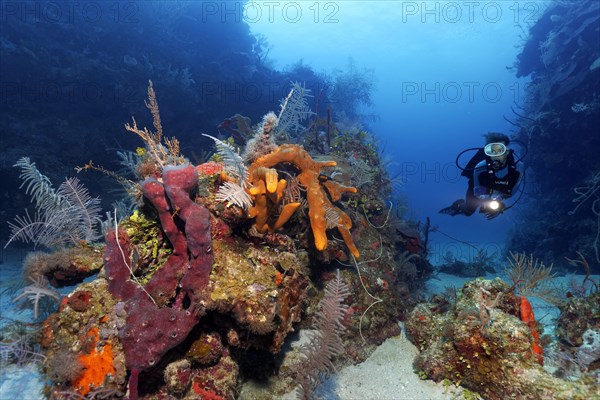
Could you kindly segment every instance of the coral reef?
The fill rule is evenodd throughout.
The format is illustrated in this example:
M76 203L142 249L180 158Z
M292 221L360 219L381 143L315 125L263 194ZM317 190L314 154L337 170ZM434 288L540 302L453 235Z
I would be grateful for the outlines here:
M415 365L426 376L437 381L445 380L459 384L489 399L501 399L515 397L526 399L552 398L557 399L588 399L600 396L598 385L585 380L575 382L558 378L545 371L540 364L543 356L534 320L528 301L523 297L515 296L507 284L497 278L493 281L478 279L466 283L451 308L441 307L434 303L420 303L410 314L406 322L406 329L411 339L421 350Z
M583 344L579 347L577 353L577 359L580 364L586 368L591 369L598 369L598 363L600 360L600 330L595 330L590 329L585 331L582 337Z
M127 382L127 372L121 344L118 337L118 326L122 324L123 312L115 309L116 301L107 289L107 282L103 279L98 279L92 282L80 285L76 290L64 299L58 312L54 314L44 321L40 334L42 344L48 356L44 365L51 382L47 392L56 398L62 398L61 391L74 390L83 395L100 388L117 390Z
M389 182L377 179L385 175L373 145L364 145L365 134L339 136L334 128L330 133L337 155L312 155L298 143L276 146L269 136L278 123L276 114L270 112L259 125L246 164L230 140L211 138L219 149L210 161L195 166L181 154L178 140L164 137L156 96L150 84L147 105L153 117L154 131L133 124L126 127L146 144L127 159L136 180L125 179L90 162L80 170L100 171L124 183L137 206L119 221L116 211L111 217L113 224L106 224L105 245L81 243L67 251L32 255L26 271L28 275L52 279L55 285L78 282L85 275L102 268L94 281L81 284L61 301L59 309L42 323L39 340L45 352L44 367L49 380L47 391L52 398L107 396L137 398L233 398L242 380L255 378L266 379L274 396L293 389L298 370L281 364L287 353L287 337L299 328L309 327L312 316L322 329L336 327L335 345L325 339L327 366L364 360L377 344L400 331L396 322L410 301L409 293L430 270L417 228L407 239L397 237L399 222L382 195L389 194ZM351 184L353 168L344 155L369 159L369 178L360 182L361 194ZM305 387L315 387L321 364L308 364L304 371L311 377ZM322 290L330 294L337 287L336 301L324 300L323 311L318 311ZM240 189L248 196L247 202L226 196ZM57 365L68 361L70 368L54 372ZM239 115L235 119L243 126L250 122ZM340 236L327 231L337 226ZM344 267L337 275L332 267ZM342 320L346 330L337 329Z
M583 298L573 298L567 303L561 307L561 312L557 322L557 332L560 339L571 346L580 346L583 342L583 334L590 329L600 329L600 292L597 292Z
M486 275L488 273L494 273L493 262L492 263L494 257L489 255L483 251L478 251L470 262L456 259L454 255L450 252L443 257L444 263L439 266L439 271L442 272L458 276L472 277L472 278Z
M215 260L210 308L222 313L231 315L238 324L227 329L226 336L229 344L238 348L244 348L260 342L260 346L278 354L288 333L294 330L294 324L300 320L303 302L309 282L305 276L307 270L306 257L304 263L295 254L278 249L260 248L229 237L228 241L215 244ZM261 336L258 338L248 337L247 332ZM284 274L283 278L278 282L277 274Z
M565 304L560 307L561 312L557 321L557 335L559 340L551 350L551 356L556 375L571 379L591 375L600 384L600 292L597 291L582 297L573 297Z
M24 274L26 278L36 280L43 277L47 279L52 286L57 287L69 286L82 282L83 279L96 273L100 270L103 265L102 254L102 247L97 245L93 245L83 242L69 248L64 248L54 252L50 253L36 251L28 253L23 263Z

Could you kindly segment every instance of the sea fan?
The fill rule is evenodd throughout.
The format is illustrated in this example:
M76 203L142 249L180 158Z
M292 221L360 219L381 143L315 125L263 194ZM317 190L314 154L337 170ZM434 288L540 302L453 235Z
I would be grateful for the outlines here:
M368 165L368 163L361 159L352 157L350 160L351 169L352 173L351 178L352 183L355 187L359 188L364 185L369 183L374 182L374 177L376 172L374 168Z
M83 240L90 242L98 238L96 227L100 221L100 198L91 198L86 188L75 178L67 179L56 191L52 186L51 180L40 172L35 165L28 157L22 157L14 166L22 168L22 172L20 176L23 181L21 187L26 186L26 192L31 198L35 206L36 212L32 218L27 210L25 216L17 217L14 222L9 223L11 234L6 246L16 239L28 243L32 243L36 246L44 246L50 248L60 247L65 245Z
M302 346L300 350L305 359L301 364L297 381L298 387L297 398L305 400L312 398L314 391L326 375L336 372L332 359L336 356L345 352L340 334L346 329L342 322L348 308L343 302L350 294L349 287L342 281L338 269L336 277L327 284L324 296L319 305L320 310L316 313L315 333L309 342Z
M24 365L32 363L38 364L42 364L46 358L42 352L41 346L37 343L38 331L32 331L16 324L1 327L0 334L1 339L0 344L0 368L5 368L10 364Z

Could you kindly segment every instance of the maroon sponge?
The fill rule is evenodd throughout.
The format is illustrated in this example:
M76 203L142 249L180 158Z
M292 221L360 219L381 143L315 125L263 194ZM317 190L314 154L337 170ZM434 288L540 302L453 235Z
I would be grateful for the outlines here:
M165 264L155 272L144 288L130 278L129 262L132 250L129 238L122 229L109 232L106 239L105 264L110 293L125 303L126 321L119 333L125 354L126 364L131 373L129 383L130 399L137 399L137 381L139 372L149 368L156 364L166 352L183 341L205 312L202 300L208 285L213 261L211 246L210 216L205 207L194 202L190 197L197 183L197 171L192 165L164 167L163 183L151 178L142 183L144 196L157 211L162 228L173 249Z

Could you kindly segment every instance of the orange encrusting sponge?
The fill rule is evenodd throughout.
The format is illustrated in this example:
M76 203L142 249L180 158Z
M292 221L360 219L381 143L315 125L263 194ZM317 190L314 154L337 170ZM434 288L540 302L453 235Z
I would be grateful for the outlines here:
M525 296L520 296L520 317L522 321L526 323L529 327L532 338L532 350L533 354L537 357L537 360L540 365L543 365L543 361L544 351L540 343L539 333L538 333L535 322L534 314L530 303Z
M94 387L99 387L103 385L105 378L109 373L114 375L115 371L113 364L114 358L111 343L105 343L101 352L95 347L99 339L99 332L97 327L93 327L88 331L87 336L92 337L94 345L92 351L88 354L83 354L79 356L79 361L84 365L84 370L80 376L73 382L73 386L78 390L80 394L84 396Z

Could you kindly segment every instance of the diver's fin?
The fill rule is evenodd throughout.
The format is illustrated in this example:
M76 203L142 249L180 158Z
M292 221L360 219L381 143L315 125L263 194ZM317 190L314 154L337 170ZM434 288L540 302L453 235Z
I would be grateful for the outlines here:
M462 207L465 203L465 199L459 199L454 202L451 206L444 208L439 211L439 213L443 214L447 214L453 216L464 213L463 212Z

